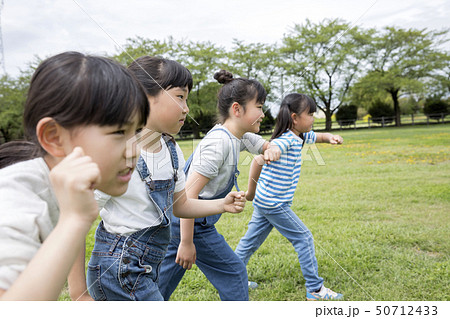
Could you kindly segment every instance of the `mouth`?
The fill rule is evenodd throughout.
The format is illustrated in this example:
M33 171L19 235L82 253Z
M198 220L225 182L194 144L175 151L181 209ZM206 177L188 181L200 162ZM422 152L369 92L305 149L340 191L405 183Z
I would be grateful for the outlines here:
M180 123L184 123L185 122L185 118L179 120Z
M119 171L118 176L119 180L121 180L123 182L129 182L131 178L132 173L134 169L134 167L132 168L127 168L123 170Z

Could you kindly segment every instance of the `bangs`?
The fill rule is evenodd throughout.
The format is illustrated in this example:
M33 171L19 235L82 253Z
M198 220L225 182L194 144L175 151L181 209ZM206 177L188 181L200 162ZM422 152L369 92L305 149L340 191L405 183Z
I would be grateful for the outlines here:
M192 76L189 70L176 61L170 60L166 60L164 64L162 72L163 74L161 77L162 81L161 85L163 89L167 90L171 88L178 87L182 88L187 87L189 92L192 90L193 85L193 81Z
M267 93L265 89L258 81L254 80L247 80L251 82L251 85L248 86L248 96L252 96L253 97L252 99L256 98L256 102L260 104L264 104L266 100Z
M306 102L307 106L305 107L309 108L309 113L315 113L317 110L317 106L314 100L310 97L306 95L305 94L306 100Z

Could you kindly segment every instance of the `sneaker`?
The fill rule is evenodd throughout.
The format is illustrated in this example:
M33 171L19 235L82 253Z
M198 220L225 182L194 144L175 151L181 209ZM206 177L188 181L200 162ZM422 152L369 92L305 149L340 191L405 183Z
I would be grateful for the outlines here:
M248 288L250 289L254 289L258 287L258 284L257 283L252 281L248 281Z
M307 300L309 301L322 300L320 301L329 300L340 300L343 298L343 294L337 293L328 288L324 286L322 286L319 292L307 292L306 297Z

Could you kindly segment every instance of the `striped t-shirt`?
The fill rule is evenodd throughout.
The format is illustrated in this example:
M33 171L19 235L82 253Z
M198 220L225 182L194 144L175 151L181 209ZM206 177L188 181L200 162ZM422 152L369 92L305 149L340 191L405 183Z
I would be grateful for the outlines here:
M279 160L264 165L257 184L256 192L253 204L259 207L266 208L274 208L286 203L291 204L299 179L301 168L301 155L303 140L289 129L279 137L271 141L280 147L282 153ZM303 134L306 143L311 144L316 142L316 134L312 131Z

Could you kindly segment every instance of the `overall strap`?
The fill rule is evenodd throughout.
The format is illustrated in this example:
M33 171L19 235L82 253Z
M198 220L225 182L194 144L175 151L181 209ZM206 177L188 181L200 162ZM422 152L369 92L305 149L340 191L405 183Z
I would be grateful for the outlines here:
M165 134L163 134L163 138L168 148L171 157L171 161L174 172L173 178L174 178L175 183L178 179L177 174L178 167L179 165L177 153L175 145L175 142L172 137ZM150 189L154 189L154 184L149 171L146 163L142 156L140 156L136 166L136 168L141 178L141 180L145 182L150 188Z
M237 168L238 164L238 160L236 156L233 139L229 132L225 129L220 127L218 128L214 128L207 133L204 138L210 134L211 132L221 130L225 132L228 136L230 139L232 147L232 152L234 160L234 173L233 171L234 179L234 184L237 190L240 191L240 190L237 183L237 177L238 177L240 173L238 169ZM184 170L185 174L187 174L189 170L191 164L196 150L197 150L198 146L197 146L193 153L190 155L185 164Z

